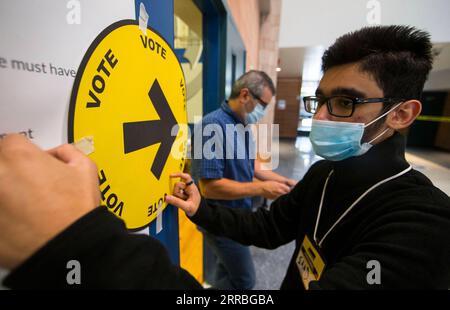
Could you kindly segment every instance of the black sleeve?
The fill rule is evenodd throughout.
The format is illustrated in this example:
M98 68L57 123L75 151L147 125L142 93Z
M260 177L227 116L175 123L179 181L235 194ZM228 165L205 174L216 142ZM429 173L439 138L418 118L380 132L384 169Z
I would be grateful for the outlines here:
M304 181L300 181L291 192L275 200L271 205L269 210L260 207L256 212L244 209L236 209L222 206L214 205L202 201L201 206L191 220L211 233L229 238L245 245L254 245L263 248L274 249L295 239L297 235L298 228L299 214L302 202L301 198L304 186Z
M201 289L200 285L189 273L172 263L163 245L153 238L145 235L132 235L126 229L124 223L113 215L103 207L99 207L77 221L68 228L45 245L21 265L10 273L4 281L5 286L13 289L50 288L63 288L88 289L92 288L133 289ZM73 269L66 266L70 260L77 260L80 264L80 285L73 284L69 285L67 281L68 273Z

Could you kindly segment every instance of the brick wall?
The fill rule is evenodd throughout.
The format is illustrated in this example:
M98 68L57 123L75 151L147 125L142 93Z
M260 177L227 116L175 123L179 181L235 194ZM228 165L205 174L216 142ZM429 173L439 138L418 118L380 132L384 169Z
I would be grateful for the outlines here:
M228 4L234 20L244 42L247 53L247 70L252 69L264 70L273 80L275 85L277 85L277 74L276 69L278 65L278 45L280 24L281 6L282 0L270 0L270 13L265 16L260 16L259 4L259 0L228 0ZM265 117L260 122L260 124L272 125L274 121L274 99L271 104L267 109ZM265 141L270 148L272 140L271 129L268 135L255 135L258 141Z
M246 66L247 70L253 69L257 69L259 65L259 41L260 27L259 0L228 0L228 5L232 14L232 15L242 39L247 53L246 56Z

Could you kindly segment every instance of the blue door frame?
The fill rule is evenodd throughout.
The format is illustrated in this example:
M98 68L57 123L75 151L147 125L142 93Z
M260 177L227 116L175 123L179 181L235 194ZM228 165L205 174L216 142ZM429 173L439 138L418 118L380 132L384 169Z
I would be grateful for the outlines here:
M227 14L224 6L221 0L193 0L203 14L204 52L202 57L204 62L203 77L203 113L206 114L218 108L225 97L225 82L226 48ZM135 0L135 5L136 19L139 19L140 3L144 4L149 15L148 25L160 33L173 48L174 40L174 5L173 0ZM179 245L179 236L178 211L176 207L169 205L163 212L162 216L163 222L163 230L157 234L156 231L156 221L152 222L149 227L149 233L165 245L174 264L179 264L180 260Z
M225 98L225 74L226 56L227 12L221 0L194 0L194 2L203 13L203 24L204 48L203 61L204 65L203 74L203 114L206 115L219 107L221 103Z
M141 1L144 4L149 15L148 25L160 33L173 48L174 36L174 13L173 0L135 0L135 5L136 19L139 18L140 5ZM156 231L156 219L149 225L149 234L162 242L165 246L173 263L179 265L179 236L178 213L178 209L170 204L162 213L162 225L163 229L157 234Z

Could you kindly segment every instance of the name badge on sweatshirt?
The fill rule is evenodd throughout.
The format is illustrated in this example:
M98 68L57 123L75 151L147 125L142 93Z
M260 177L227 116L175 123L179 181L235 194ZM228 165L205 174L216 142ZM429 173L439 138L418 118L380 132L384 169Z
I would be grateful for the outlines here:
M321 256L315 245L310 240L306 234L301 246L296 260L297 266L299 270L302 281L306 290L310 289L309 288L309 283L312 281L318 281L325 267L325 261Z

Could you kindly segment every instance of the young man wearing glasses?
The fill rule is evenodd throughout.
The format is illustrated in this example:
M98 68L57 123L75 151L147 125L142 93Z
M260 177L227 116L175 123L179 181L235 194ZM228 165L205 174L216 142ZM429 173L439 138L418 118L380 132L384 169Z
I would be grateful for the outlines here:
M192 162L192 175L199 185L202 194L209 203L222 205L227 207L252 210L252 197L261 196L270 199L274 199L283 194L287 193L296 182L271 171L260 169L256 157L255 147L251 134L251 128L247 125L257 123L264 115L265 110L275 93L275 88L271 79L266 73L261 71L251 70L240 77L234 84L229 99L222 103L220 108L204 116L201 122L196 125L194 130L193 145L194 154ZM204 231L204 239L215 257L213 287L220 289L251 289L255 282L255 271L249 248L227 238L219 237ZM218 142L212 150L208 148L211 144L210 140ZM200 145L198 138L200 134L203 138ZM202 154L197 154L200 149Z
M227 209L220 206L203 203L198 207L200 199L192 187L188 198L169 196L167 200L185 211L194 222L212 233L225 236L244 244L250 244L265 248L275 248L296 239L296 247L282 285L286 289L372 289L419 288L449 289L450 282L450 198L437 188L421 173L413 169L405 159L405 137L398 132L409 127L421 111L421 92L433 63L429 34L411 27L401 26L377 26L363 29L340 37L324 54L322 67L324 74L314 97L304 97L305 109L314 114L310 138L314 151L325 159L314 164L294 189L288 194L280 197L272 203L270 210L259 210L255 213Z

